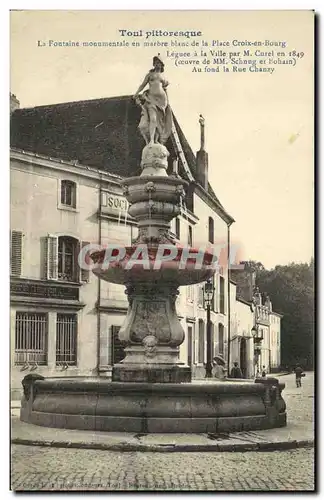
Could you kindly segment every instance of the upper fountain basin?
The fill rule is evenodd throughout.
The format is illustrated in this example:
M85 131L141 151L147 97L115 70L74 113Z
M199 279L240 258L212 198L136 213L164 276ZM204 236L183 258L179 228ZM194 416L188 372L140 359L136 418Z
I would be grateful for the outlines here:
M183 255L184 250L194 253L199 251L193 248L185 249L179 246L175 247L178 252L172 260L162 261L157 257L158 248L148 248L148 259L145 254L141 254L136 257L134 253L138 246L136 245L131 247L125 247L126 253L123 259L109 262L105 261L106 255L105 249L92 253L90 256L96 266L91 271L101 279L112 283L121 284L126 284L130 282L153 283L166 282L181 286L189 285L199 283L212 277L215 272L215 267L212 265L213 261L213 254L209 252L205 251L201 263L199 259L191 258L184 261L185 254ZM143 262L134 262L138 259ZM117 251L111 255L117 255Z
M150 200L174 203L175 204L179 202L180 198L185 195L184 188L188 183L182 179L171 176L166 177L160 176L145 176L141 177L133 177L129 178L123 182L125 196L130 204Z

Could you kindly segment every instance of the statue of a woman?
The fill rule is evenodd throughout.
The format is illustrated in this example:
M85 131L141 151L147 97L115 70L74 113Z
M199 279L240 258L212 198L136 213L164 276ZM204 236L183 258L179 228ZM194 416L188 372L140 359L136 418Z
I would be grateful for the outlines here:
M166 90L168 83L163 76L164 68L164 64L159 54L153 58L153 67L145 77L143 82L138 89L134 97L136 103L142 107L142 114L139 126L140 131L144 138L146 143L150 146L156 143L165 144L171 133L172 123L172 113L168 101ZM147 85L150 87L140 95L140 93Z

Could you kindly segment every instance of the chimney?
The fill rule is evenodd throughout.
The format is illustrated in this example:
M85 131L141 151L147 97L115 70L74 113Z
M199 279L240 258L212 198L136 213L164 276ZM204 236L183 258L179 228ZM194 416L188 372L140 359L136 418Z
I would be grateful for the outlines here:
M20 103L16 96L10 92L10 114L17 109L20 108Z
M200 149L197 153L196 157L197 179L200 185L208 192L208 154L205 150L205 121L202 115L199 116L200 130L200 136L201 140Z

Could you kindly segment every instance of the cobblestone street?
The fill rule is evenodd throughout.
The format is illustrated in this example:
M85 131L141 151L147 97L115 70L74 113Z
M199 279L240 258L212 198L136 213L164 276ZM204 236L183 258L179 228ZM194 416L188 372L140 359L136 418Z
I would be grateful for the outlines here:
M286 451L261 452L185 453L176 452L168 453L98 451L94 450L49 448L34 446L12 445L12 480L11 489L16 490L171 490L192 490L251 491L256 490L276 491L314 490L314 450L309 448ZM307 373L301 389L296 389L292 375L282 377L282 381L286 383L285 395L288 411L288 419L300 422L313 420L313 395L314 379L312 373Z

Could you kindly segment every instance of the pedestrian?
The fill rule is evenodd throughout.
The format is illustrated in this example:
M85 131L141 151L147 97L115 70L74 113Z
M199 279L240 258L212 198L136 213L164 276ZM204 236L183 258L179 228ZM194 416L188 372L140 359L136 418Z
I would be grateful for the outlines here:
M231 371L231 375L230 373L231 378L243 378L242 372L237 362L234 362L234 365Z
M216 362L214 363L215 369L215 378L219 379L220 380L224 380L226 375L226 369L221 365Z
M297 363L294 370L296 378L296 388L301 387L301 379L304 374L303 375L303 370L299 363Z
M265 378L266 376L266 368L263 364L262 371L262 375L261 373L262 378Z

